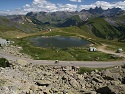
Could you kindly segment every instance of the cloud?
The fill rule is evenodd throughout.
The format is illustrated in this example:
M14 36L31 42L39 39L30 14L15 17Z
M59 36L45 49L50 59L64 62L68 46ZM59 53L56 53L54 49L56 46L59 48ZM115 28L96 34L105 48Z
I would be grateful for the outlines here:
M34 0L31 5L26 4L24 7L24 10L28 12L34 11L35 12L43 11L48 12L61 11L73 11L77 9L77 5L69 4L55 4L45 0Z
M24 10L28 12L33 11L35 12L40 11L47 11L45 12L56 11L57 9L57 8L56 4L50 2L45 0L34 0L30 6L28 4L28 8L26 3L25 7L24 5Z
M68 4L62 5L64 4L58 4L57 7L58 7L58 11L75 11L77 9L77 5Z
M26 14L28 12L38 12L43 11L47 12L62 11L74 11L78 10L79 11L83 9L87 9L94 8L97 6L98 7L102 7L103 9L114 8L112 7L120 8L124 10L125 10L125 1L121 1L113 3L111 3L103 1L98 1L92 4L88 5L84 5L70 4L56 4L49 2L51 1L43 0L32 0L34 1L30 4L27 4L25 5L21 8L16 9L12 10L2 11L1 9L0 14L1 15L11 15ZM80 2L83 0L71 0L69 1L76 2Z
M76 2L82 2L82 0L71 0L69 1Z
M125 1L120 1L115 3L111 3L103 1L98 1L94 3L89 5L81 5L79 6L79 10L86 9L95 8L97 6L98 7L102 7L102 9L107 10L105 9L111 8L115 8L113 7L118 8L120 8L124 10L125 10Z
M124 10L125 10L125 1L122 2L121 0L120 2L118 2L115 4L113 5L116 6L118 9L118 7Z

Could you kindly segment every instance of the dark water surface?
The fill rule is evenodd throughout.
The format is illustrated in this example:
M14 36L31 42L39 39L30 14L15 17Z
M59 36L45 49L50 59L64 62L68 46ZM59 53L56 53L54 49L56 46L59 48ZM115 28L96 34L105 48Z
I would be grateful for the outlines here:
M34 46L47 48L54 47L60 48L75 47L87 46L92 43L89 42L89 41L78 38L68 37L56 36L52 36L54 37L39 37L31 38L30 41L34 43L33 44Z

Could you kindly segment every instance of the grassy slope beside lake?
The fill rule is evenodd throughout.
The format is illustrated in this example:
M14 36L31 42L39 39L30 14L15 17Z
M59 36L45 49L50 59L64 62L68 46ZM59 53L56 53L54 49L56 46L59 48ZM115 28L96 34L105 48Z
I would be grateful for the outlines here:
M92 32L89 31L88 27L87 27L89 23L86 24L80 27L74 26L67 27L61 28L53 28L51 32L47 30L31 33L27 33L20 30L14 27L11 27L8 23L10 22L7 20L2 18L1 22L5 23L1 25L0 29L0 33L1 37L8 38L16 41L16 44L14 45L19 45L23 47L23 52L24 52L30 55L36 59L41 59L46 60L44 59L53 60L57 60L55 59L64 60L80 60L78 61L85 60L89 60L87 61L96 60L102 61L111 60L117 60L117 57L116 59L112 58L110 54L106 54L101 52L89 52L85 47L71 48L64 49L54 48L53 47L49 49L41 48L37 47L33 47L30 42L27 41L25 37L46 36L53 36L57 35L64 36L70 36L83 38L87 39L91 38L91 41L95 44L99 44L93 46L97 46L103 43L111 44L112 46L108 47L111 49L117 50L115 49L121 47L124 49L124 43L120 43L114 40L115 41L111 41L99 38L94 35L94 34L95 33L91 34ZM90 20L90 23L102 33L107 36L103 30L103 26L106 27L107 25L107 23L103 20L105 19L92 19L94 20ZM99 23L94 23L97 21ZM9 27L5 28L7 24L7 26ZM106 30L110 29L112 28L108 28ZM102 23L106 23L104 24L102 25ZM110 33L113 34L115 33Z
M23 39L19 39L17 42L17 44L22 46L23 48L23 52L24 52L30 55L35 59L50 60L57 60L55 59L62 60L74 60L83 61L81 60L90 61L94 61L96 60L101 61L112 60L116 60L119 58L112 58L112 55L103 53L101 52L89 52L85 47L81 47L69 48L63 49L52 47L48 49L47 48L33 47L29 41L25 38ZM53 31L45 33L46 34L41 34L41 36L53 36L57 35L68 36L74 36L83 38L85 37L81 35L84 34L84 31L83 31L77 27L66 27L68 28L54 29Z

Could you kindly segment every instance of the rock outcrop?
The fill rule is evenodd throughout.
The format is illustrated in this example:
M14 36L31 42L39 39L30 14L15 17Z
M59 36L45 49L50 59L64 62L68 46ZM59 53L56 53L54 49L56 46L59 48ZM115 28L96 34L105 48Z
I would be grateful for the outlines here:
M15 63L10 67L2 68L0 68L0 94L125 94L125 68L123 68L120 66L109 69L108 69L101 71L96 70L89 73L78 74L78 70L80 69L73 66L49 66L35 65L29 64L25 62L23 65L21 60L21 64ZM19 59L18 63L20 61Z
M1 49L0 50L4 52L12 55L20 58L23 58L26 59L24 58L31 59L31 56L28 55L19 51L23 50L23 48L19 46L9 45L10 46L6 46Z

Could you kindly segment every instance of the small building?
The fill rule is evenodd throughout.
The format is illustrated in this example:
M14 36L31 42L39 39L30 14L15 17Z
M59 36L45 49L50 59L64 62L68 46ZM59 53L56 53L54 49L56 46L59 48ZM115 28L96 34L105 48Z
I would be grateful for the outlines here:
M49 29L49 31L52 31L52 29Z
M0 44L3 48L3 46L8 46L10 43L11 42L5 39L0 38Z
M116 52L119 53L123 52L123 50L124 49L120 48L119 49L118 48Z
M89 47L89 51L92 52L98 51L97 50L97 48L95 47Z

